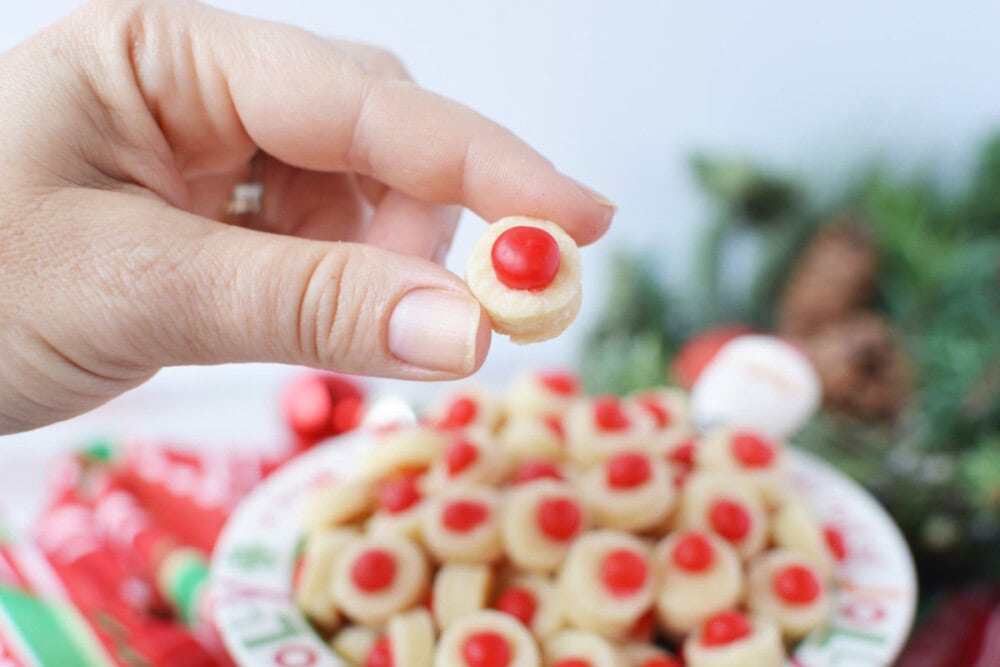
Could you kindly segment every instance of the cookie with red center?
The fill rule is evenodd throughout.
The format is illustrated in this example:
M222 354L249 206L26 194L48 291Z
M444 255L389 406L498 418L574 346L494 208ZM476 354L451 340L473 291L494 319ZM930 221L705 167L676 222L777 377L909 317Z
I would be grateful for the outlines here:
M786 663L786 657L780 634L775 624L768 620L757 616L747 616L737 611L723 611L711 617L687 637L683 646L686 667L728 667L732 665L752 665L756 667L783 667Z
M471 382L466 382L457 389L447 394L433 405L428 414L428 419L431 424L444 430L455 431L477 428L491 432L496 428L501 418L501 406L495 394L484 386Z
M511 488L505 500L501 525L504 548L507 556L514 565L524 570L543 573L554 571L561 565L572 541L587 528L588 516L579 496L573 486L565 482L548 479L539 479Z
M446 629L455 621L469 614L486 608L494 589L494 573L491 566L480 564L445 563L435 575L432 591L434 617L439 628Z
M666 463L640 451L624 450L612 455L586 472L581 482L588 508L597 525L623 530L644 531L664 524L674 506L675 494L670 471Z
M661 624L668 633L675 636L683 636L714 614L736 606L743 592L743 577L741 561L729 543L706 531L690 530L675 532L658 543L654 551L654 561L660 574L656 602L657 615Z
M650 550L642 540L626 532L603 530L596 530L579 537L571 547L558 579L558 586L564 612L571 623L577 627L614 639L623 638L645 612L652 607L656 577L650 562Z
M774 544L778 547L799 553L811 562L828 578L833 576L839 560L835 547L836 541L831 545L828 534L820 525L810 509L807 500L801 497L789 495L774 514L771 524L771 536Z
M427 483L428 489L437 489L452 485L495 485L507 476L510 464L509 459L504 450L496 445L491 434L478 428L453 433L439 460L432 467Z
M512 480L512 485L518 485L527 483L541 479L549 479L557 481L565 481L565 475L560 466L552 461L541 459L532 459L522 462L514 474Z
M527 629L511 616L494 610L483 610L465 616L453 623L441 635L434 657L434 667L541 667L541 660L535 641Z
M559 226L552 222L526 217L508 217L491 224L472 250L467 265L466 280L472 293L488 313L495 331L510 336L514 342L525 343L550 339L562 332L575 318L581 302L581 268L578 248L572 238Z
M564 458L564 438L559 429L553 427L555 417L547 416L514 414L509 417L502 428L497 439L499 446L516 466L526 461L540 459L558 461Z
M626 399L642 408L652 418L652 447L656 453L662 453L683 434L689 434L691 430L686 393L676 389L663 387L639 391Z
M369 535L353 541L343 549L333 568L331 588L334 600L343 613L359 623L379 627L394 614L413 606L423 596L428 584L428 567L423 553L410 539L395 535L373 536Z
M490 563L502 555L502 547L500 537L500 505L498 493L490 488L457 486L448 488L438 496L427 501L421 524L424 544L435 559L441 562L476 563Z
M554 583L544 576L530 574L522 574L508 579L493 604L494 608L515 618L527 627L537 639L542 640L554 634L563 626L563 621L558 594Z
M449 440L448 435L441 430L423 425L404 426L381 433L362 461L361 470L364 478L384 480L400 474L410 474L415 471L426 470L439 460Z
M691 475L682 491L678 523L682 528L708 531L723 539L733 546L742 559L746 560L762 550L768 537L768 517L754 487L740 474L732 472L701 471Z
M429 613L423 609L414 609L405 613L394 615L387 624L386 633L392 660L390 667L426 667L432 663L436 639L434 623Z
M378 508L365 525L367 532L374 534L397 533L415 540L420 539L420 521L423 495L420 475L410 474L400 474L383 481L378 486Z
M566 451L570 459L579 464L588 466L599 463L615 453L627 450L650 451L653 428L653 417L644 409L632 402L622 400L613 396L600 396L577 402L567 414L564 421L567 437Z
M576 375L568 371L550 370L533 371L522 372L514 378L504 395L504 404L507 414L513 416L562 416L581 395L580 381Z
M354 530L343 528L317 530L307 536L300 573L295 583L295 595L296 603L313 622L327 630L335 628L339 622L339 612L329 589L329 583L334 567L347 545L360 538L360 534Z
M797 640L827 622L831 611L831 601L825 577L817 566L802 555L784 549L775 549L758 556L751 564L748 577L748 604L752 611L773 621L787 640Z
M784 442L744 429L716 428L700 440L696 457L696 465L699 469L737 472L745 479L751 483L765 501L772 506L776 506L785 487L784 450Z
M594 633L579 629L565 629L546 639L542 645L544 664L548 667L623 667L627 664L625 656L620 647L606 638Z

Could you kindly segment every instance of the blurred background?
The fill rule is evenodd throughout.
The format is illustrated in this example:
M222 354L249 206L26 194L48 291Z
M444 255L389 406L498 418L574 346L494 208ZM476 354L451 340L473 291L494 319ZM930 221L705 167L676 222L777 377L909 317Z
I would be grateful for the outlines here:
M501 3L310 0L212 2L225 9L298 25L323 34L378 44L398 54L420 84L469 105L512 129L570 174L608 196L620 209L607 238L585 252L585 299L580 319L558 340L523 348L496 337L481 380L503 382L513 370L534 365L575 365L612 379L610 389L627 389L647 381L605 359L607 338L634 336L658 327L664 331L652 358L668 358L678 340L720 319L684 306L703 295L706 257L712 256L723 283L736 285L758 270L770 239L736 230L723 250L718 238L745 222L797 219L772 261L790 270L813 230L834 215L858 208L885 213L892 221L872 231L876 253L885 250L898 274L875 276L873 308L891 321L901 313L887 288L907 279L905 268L930 255L892 253L908 243L907 219L921 216L930 239L973 239L997 216L991 234L1000 228L1000 208L988 209L990 175L1000 198L1000 168L972 173L983 147L1000 124L1000 3L980 0L961 3L845 1L819 4L779 0L754 4L705 1L646 3L508 1ZM273 401L293 369L255 366L168 369L145 386L91 414L35 432L0 438L0 503L16 522L26 521L56 455L99 433L267 449L284 436ZM604 296L615 280L643 280L642 276L614 271L616 252L640 250L655 278L655 290L618 295L643 311L649 300L681 304L615 330L623 314L604 310ZM0 48L7 49L72 9L75 2L40 0L6 12L0 27ZM849 429L877 430L882 441L894 442L909 417L898 406L874 416L851 408ZM756 326L771 326L787 275L779 270L761 304L728 310ZM467 213L447 262L459 274L483 223ZM978 438L986 427L995 438L996 418L990 393L983 417L968 429L947 431L939 438ZM971 515L944 516L946 522L913 528L947 541ZM948 211L976 208L979 217L966 228L947 228ZM1000 474L999 439L993 439L976 465ZM423 388L401 383L380 383L375 391L416 395ZM998 282L981 281L956 290L990 295L1000 289ZM998 351L987 341L970 357L977 368ZM922 382L923 356L913 353L907 364ZM763 209L739 210L745 199L760 196ZM996 505L986 505L987 531L994 530ZM993 244L973 262L990 265ZM935 363L943 368L962 362L941 355ZM716 300L723 306L741 298L738 291ZM884 459L860 448L876 468ZM945 447L934 451L943 459L955 460ZM691 168L694 156L703 156L700 170ZM854 475L875 485L863 469ZM713 244L705 233L721 229ZM935 349L951 349L947 337Z

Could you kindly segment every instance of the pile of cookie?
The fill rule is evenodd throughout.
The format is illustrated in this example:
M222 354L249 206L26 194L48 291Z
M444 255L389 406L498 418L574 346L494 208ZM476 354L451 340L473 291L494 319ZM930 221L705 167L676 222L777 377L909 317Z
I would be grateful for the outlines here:
M698 434L688 421L686 395L671 388L654 389L627 397L584 397L574 376L557 371L522 374L502 396L472 385L444 397L419 423L380 430L359 474L312 489L304 510L305 547L295 584L298 605L346 662L365 667L691 667L785 665L787 647L825 622L830 612L833 574L845 551L842 535L821 526L786 480L784 443L756 433L721 427Z

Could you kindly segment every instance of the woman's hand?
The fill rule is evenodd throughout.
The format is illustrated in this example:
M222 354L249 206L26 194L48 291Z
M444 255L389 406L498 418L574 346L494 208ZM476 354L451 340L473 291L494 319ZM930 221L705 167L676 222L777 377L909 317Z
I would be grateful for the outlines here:
M97 0L10 52L0 55L0 288L0 433L35 427L85 411L150 378L161 366L246 361L279 361L368 374L421 379L449 379L469 374L481 365L490 341L489 323L461 280L438 265L448 250L461 205L489 220L516 213L556 220L583 245L601 237L614 213L609 203L560 173L512 134L474 112L416 86L393 56L372 47L329 41L290 27L239 17L186 1ZM255 176L263 183L262 210L254 215L227 215L232 187Z

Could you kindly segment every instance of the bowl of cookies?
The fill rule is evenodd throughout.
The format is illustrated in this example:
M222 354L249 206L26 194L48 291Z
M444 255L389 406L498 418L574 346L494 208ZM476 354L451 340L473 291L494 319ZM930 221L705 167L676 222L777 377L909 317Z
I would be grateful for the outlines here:
M665 667L887 665L895 658L912 624L916 593L913 564L899 532L872 496L829 466L763 431L723 423L695 424L690 417L687 394L674 388L655 388L630 396L584 396L572 373L524 372L501 393L470 384L443 396L421 415L403 415L339 436L293 460L260 485L233 514L214 553L211 615L235 662L248 667Z

